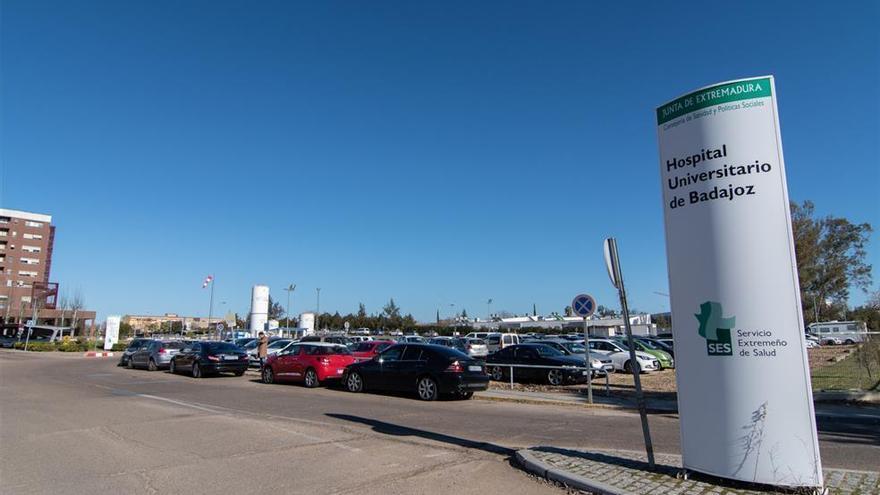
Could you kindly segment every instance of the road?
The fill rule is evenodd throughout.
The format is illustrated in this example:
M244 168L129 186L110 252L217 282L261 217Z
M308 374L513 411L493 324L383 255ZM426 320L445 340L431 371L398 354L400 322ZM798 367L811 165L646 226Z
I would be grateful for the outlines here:
M278 489L288 493L561 494L565 491L528 476L510 465L512 449L538 445L565 447L640 450L642 446L638 415L617 410L511 403L480 400L425 403L406 396L355 394L333 389L308 389L295 385L263 385L251 377L222 376L196 380L186 376L117 368L115 360L2 351L0 363L0 493L201 493L218 490L250 493ZM880 453L880 410L840 406L819 409L820 443L825 466L855 469L876 469ZM649 418L657 452L679 453L677 416L664 414Z

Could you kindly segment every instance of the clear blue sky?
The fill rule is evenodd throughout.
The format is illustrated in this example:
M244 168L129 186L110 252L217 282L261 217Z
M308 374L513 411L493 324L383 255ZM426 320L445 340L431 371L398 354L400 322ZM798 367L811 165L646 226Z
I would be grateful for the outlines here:
M423 321L454 309L484 316L488 297L495 300L492 310L560 312L577 292L591 292L600 303L618 307L602 262L601 239L617 235L632 306L647 311L667 310L667 286L654 107L691 89L719 81L771 73L776 76L790 195L795 200L813 199L818 211L880 226L880 13L877 2L761 2L666 4L651 2L292 2L196 1L90 2L6 0L2 8L2 194L1 206L52 214L58 229L51 278L69 290L79 288L99 317L119 313L208 313L208 293L199 288L205 274L217 276L215 312L247 312L251 284L266 283L283 304L286 283L297 283L293 310L315 309L315 287L321 287L321 310L355 311L362 301L372 313L390 298ZM874 237L868 261L880 267L880 246Z

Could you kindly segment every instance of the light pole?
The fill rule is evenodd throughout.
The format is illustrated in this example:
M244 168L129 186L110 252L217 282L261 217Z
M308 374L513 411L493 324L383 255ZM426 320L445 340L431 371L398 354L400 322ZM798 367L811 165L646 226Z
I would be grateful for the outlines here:
M215 282L212 274L209 278L208 283L210 283L211 288L209 304L209 312L207 324L207 328L209 331L213 314L213 310L214 290ZM216 340L220 340L218 335ZM215 328L215 334L216 332L216 326Z
M316 321L315 325L317 329L320 329L319 321L320 315L320 294L321 288L316 288L317 303L316 316Z
M283 289L287 292L287 310L286 308L287 316L287 325L286 325L289 330L290 326L290 301L292 293L296 289L296 284L289 284L288 288Z

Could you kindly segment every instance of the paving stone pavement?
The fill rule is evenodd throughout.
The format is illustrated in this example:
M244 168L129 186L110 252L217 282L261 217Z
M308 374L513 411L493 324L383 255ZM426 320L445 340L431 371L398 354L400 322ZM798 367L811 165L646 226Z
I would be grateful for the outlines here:
M792 493L733 486L721 486L693 477L687 480L678 478L682 459L679 455L655 454L656 472L648 472L646 457L643 453L627 451L583 451L550 447L534 447L524 451L547 466L589 479L620 490L621 492L678 495L741 495L777 493ZM880 494L880 472L823 469L828 494L855 495Z

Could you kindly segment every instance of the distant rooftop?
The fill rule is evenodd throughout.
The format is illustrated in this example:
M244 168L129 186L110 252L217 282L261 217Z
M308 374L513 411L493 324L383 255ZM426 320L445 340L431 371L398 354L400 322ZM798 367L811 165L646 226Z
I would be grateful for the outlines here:
M52 219L51 215L8 209L0 208L0 216L4 216L39 222L51 223Z

